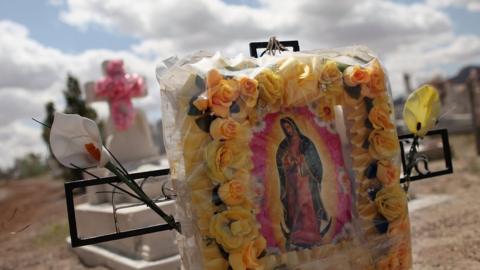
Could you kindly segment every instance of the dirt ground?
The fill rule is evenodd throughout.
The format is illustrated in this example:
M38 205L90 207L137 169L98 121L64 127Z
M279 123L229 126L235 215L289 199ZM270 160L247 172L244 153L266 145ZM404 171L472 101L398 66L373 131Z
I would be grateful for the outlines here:
M436 194L440 195L447 194L451 196L451 200L409 213L412 227L412 242L414 265L413 269L480 269L480 157L475 156L475 146L473 142L473 136L452 137L451 143L454 154L454 174L433 179L416 182L411 185L411 193L419 197L423 194Z
M475 156L472 136L458 136L452 138L452 147L455 154L454 163L454 174L430 180L421 181L411 184L411 197L419 197L435 194L447 194L452 197L449 201L411 212L413 254L414 258L414 269L480 269L480 208L480 158ZM22 269L29 270L49 269L54 270L81 270L85 269L104 270L104 268L86 268L71 251L65 241L68 231L64 198L63 183L57 180L51 180L49 176L38 177L40 178L0 182L0 270Z

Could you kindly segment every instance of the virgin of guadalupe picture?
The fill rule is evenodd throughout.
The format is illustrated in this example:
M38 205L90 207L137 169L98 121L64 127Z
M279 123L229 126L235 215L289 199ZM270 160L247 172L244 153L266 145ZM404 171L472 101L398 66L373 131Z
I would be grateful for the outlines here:
M273 252L280 251L299 250L327 244L345 236L345 230L351 219L351 181L345 172L340 138L332 126L323 122L307 107L295 107L279 112L268 114L263 119L262 124L254 134L250 144L253 154L253 173L262 189L263 195L260 204L260 212L257 217L261 224L261 231L267 242L269 249Z
M329 217L323 205L321 196L322 170L323 172L321 159L315 146L309 138L302 134L295 122L290 117L280 118L280 124L285 135L285 139L283 139L278 148L276 156L281 191L280 195L284 211L284 226L283 231L287 240L287 250L296 247L311 247L314 245L319 244L331 225L331 217Z
M346 269L411 269L410 234L406 194L400 183L400 151L387 75L379 60L368 50L361 46L324 51L294 52L258 58L228 58L218 54L206 56L201 53L174 63L166 62L157 70L162 92L165 139L169 142L167 152L177 193L178 216L182 223L182 236L178 238L184 268L198 270L260 270L296 269L309 270Z

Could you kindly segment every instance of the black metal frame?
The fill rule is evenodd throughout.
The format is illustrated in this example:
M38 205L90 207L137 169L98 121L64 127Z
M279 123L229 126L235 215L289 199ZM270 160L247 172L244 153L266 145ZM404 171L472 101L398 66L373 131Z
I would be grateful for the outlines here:
M250 52L250 56L253 57L257 58L258 57L258 53L257 50L260 49L267 48L268 44L268 42L252 42L250 43L249 44ZM299 43L298 40L292 40L290 41L280 41L280 44L285 47L290 47L292 48L294 52L296 52L300 51Z
M113 176L104 178L72 181L64 184L68 216L69 227L72 247L76 247L95 244L115 240L136 236L173 229L169 224L160 224L132 230L85 238L82 238L78 236L73 193L74 189L97 185L116 183L122 182L117 176ZM149 177L169 175L170 169L159 170L132 174L131 175L132 179L140 179Z
M442 141L443 156L445 163L446 169L432 172L428 172L424 174L420 174L410 177L410 181L415 181L419 180L453 173L453 168L451 152L448 136L448 129L438 129L436 130L432 130L427 133L426 137L430 136L441 135ZM404 175L406 174L407 162L407 154L404 149L404 143L413 140L414 136L413 134L407 134L399 136L400 147L403 171ZM406 181L405 177L401 178L401 183L404 183Z

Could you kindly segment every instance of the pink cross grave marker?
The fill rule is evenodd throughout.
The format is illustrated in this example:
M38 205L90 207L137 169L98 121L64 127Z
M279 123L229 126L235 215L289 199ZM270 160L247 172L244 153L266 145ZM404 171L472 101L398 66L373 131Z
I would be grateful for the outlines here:
M125 73L122 60L111 60L106 62L105 71L105 77L95 83L94 91L96 96L105 98L109 101L110 112L115 128L120 131L124 131L131 127L135 119L136 113L132 103L132 98L141 96L145 94L145 90L144 79L140 76L136 74L129 74Z

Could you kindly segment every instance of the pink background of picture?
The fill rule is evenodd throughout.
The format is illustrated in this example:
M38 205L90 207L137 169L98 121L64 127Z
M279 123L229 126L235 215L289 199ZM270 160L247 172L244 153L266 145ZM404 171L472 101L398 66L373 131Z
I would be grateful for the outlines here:
M257 219L261 225L261 233L266 239L269 247L280 247L275 237L269 210L266 206L267 200L277 200L281 205L280 198L269 198L267 192L270 187L268 180L267 171L277 171L277 167L269 168L267 160L271 158L270 149L277 149L280 142L284 137L283 133L278 131L279 120L286 116L292 116L296 118L296 121L303 121L303 124L312 127L309 132L301 131L308 137L320 137L326 151L321 151L317 145L317 141L313 140L322 161L330 159L333 164L335 179L333 179L336 194L335 198L336 212L335 216L332 216L334 227L330 228L333 232L333 238L341 233L343 228L351 219L351 214L352 196L350 187L351 182L345 172L342 151L342 147L339 135L332 131L327 123L323 123L306 107L286 108L283 111L269 114L264 117L261 125L261 129L254 133L250 145L252 152L252 160L254 167L252 171L252 176L261 187L258 202L260 210L257 216ZM312 131L318 134L311 134ZM266 147L266 145L271 145L271 147Z

